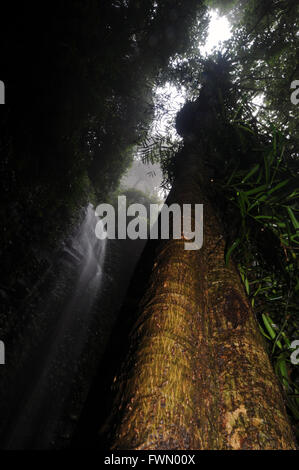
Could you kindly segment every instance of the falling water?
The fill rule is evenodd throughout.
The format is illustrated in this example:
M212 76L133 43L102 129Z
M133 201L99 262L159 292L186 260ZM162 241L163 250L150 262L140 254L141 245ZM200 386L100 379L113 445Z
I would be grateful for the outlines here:
M99 298L105 275L104 268L107 246L107 240L101 241L96 238L94 229L97 221L92 205L88 205L84 219L76 233L64 246L57 261L55 269L57 276L53 287L37 311L41 318L36 320L47 325L46 330L39 332L39 342L28 351L25 359L18 370L12 386L13 391L8 405L11 409L7 427L4 433L5 448L11 449L34 448L47 448L53 436L54 431L72 382L76 374L77 363L88 338L89 331L94 313L93 306ZM29 329L26 334L31 334Z
M2 386L0 390L0 440L4 449L34 449L63 448L67 446L73 434L93 380L107 348L114 327L117 321L134 269L146 242L145 240L98 240L95 235L95 227L98 221L92 205L88 205L78 226L71 237L63 244L44 277L32 291L33 293L20 313L17 328L10 333L9 342L5 341L7 357L7 364L1 370ZM128 181L123 181L124 187L135 187L138 179L138 189L145 189L141 182L152 183L148 188L151 195L160 184L159 173L156 168L142 168L138 163L127 175Z

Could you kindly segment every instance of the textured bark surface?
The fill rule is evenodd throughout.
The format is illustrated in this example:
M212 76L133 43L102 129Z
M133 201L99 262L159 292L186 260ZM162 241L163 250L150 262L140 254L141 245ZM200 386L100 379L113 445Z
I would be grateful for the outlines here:
M295 440L286 413L279 385L269 360L254 313L250 305L239 275L233 261L227 267L224 262L225 243L222 236L220 226L209 203L206 201L204 208L204 230L205 242L201 254L201 262L205 267L203 283L204 289L204 314L200 320L200 330L204 333L199 348L198 373L201 378L199 392L199 407L201 418L200 449L296 449Z
M199 272L200 266L200 250L190 251L184 250L184 239L162 241L157 253L147 291L141 302L139 317L131 337L131 348L121 377L117 378L117 386L121 386L122 392L119 408L122 418L117 430L114 448L122 449L188 449L197 447L198 422L195 406L198 388L196 374L197 367L198 333L201 304L199 282L202 277ZM190 176L178 182L167 203L194 203L194 198L198 197L196 183L191 181Z
M279 387L259 332L257 323L243 288L241 280L233 263L226 267L224 261L224 243L220 226L208 201L201 193L194 169L189 164L189 172L178 180L167 203L204 203L204 247L199 251L184 251L184 239L161 242L154 264L148 288L140 305L140 315L131 336L131 349L121 375L115 379L120 391L118 405L120 421L116 431L113 448L120 449L294 449L295 445Z

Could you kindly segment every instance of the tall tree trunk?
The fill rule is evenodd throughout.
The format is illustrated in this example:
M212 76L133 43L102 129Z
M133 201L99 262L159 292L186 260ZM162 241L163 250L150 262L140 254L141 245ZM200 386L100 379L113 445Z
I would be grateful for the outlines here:
M224 245L220 225L208 200L201 193L197 167L191 161L184 163L185 172L175 183L167 203L204 203L204 247L196 251L184 251L184 239L164 241L160 243L147 290L140 304L140 313L131 338L131 348L121 376L116 379L121 394L117 404L120 419L116 430L113 449L284 449L295 448L294 439L286 414L281 394L261 338L255 318L234 265L224 266Z
M199 281L202 277L200 273L200 250L190 251L184 250L184 239L174 240L170 239L159 244L147 290L140 304L140 313L131 338L131 348L122 375L118 378L117 387L121 387L121 398L118 404L122 418L117 430L114 447L121 449L187 449L196 447L198 428L196 408L197 378L196 380L199 319L202 312ZM194 202L198 196L196 183L192 186L188 175L175 185L168 200L168 204L175 202L181 204Z
M229 265L225 265L225 243L220 224L209 201L205 198L204 211L204 246L201 252L201 262L204 266L203 293L205 307L204 314L200 319L200 330L202 334L198 352L199 414L201 423L200 436L200 449L296 449L295 440L286 413L279 384L273 370L253 311L247 297L235 264L231 261Z

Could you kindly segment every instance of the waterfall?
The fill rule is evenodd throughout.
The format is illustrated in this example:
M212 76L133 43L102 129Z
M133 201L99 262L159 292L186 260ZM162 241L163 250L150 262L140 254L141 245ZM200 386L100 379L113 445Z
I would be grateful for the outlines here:
M10 410L7 427L4 431L5 448L10 449L39 448L48 448L71 385L76 377L78 361L86 344L94 315L93 307L99 300L105 276L105 261L107 250L107 240L98 240L95 235L95 226L98 220L94 212L93 206L89 203L82 222L76 232L62 247L55 267L56 279L50 284L49 291L42 300L42 305L38 305L34 321L25 333L26 341L29 341L28 335L38 337L20 364L11 386L12 390L7 405Z

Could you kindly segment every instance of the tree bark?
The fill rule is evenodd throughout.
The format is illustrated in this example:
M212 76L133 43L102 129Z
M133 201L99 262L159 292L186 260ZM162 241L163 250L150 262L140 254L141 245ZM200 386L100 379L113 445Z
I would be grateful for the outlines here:
M200 319L200 331L203 332L198 352L199 408L201 425L200 436L200 449L236 449L279 450L296 448L295 441L286 412L279 384L266 351L264 341L259 331L258 324L236 267L232 260L228 266L225 265L225 242L220 224L209 201L205 200L204 234L205 242L201 254L201 261L205 268L203 284L204 314Z
M202 277L199 272L200 266L200 250L190 251L184 250L185 239L160 241L147 290L140 304L140 313L131 336L131 348L121 376L117 380L117 386L122 388L121 398L118 404L119 412L122 417L116 433L114 448L123 449L188 449L196 447L198 428L197 415L195 407L197 390L196 367L196 359L198 347L198 332L201 303L199 283ZM183 178L175 185L168 200L168 204L175 202L181 204L196 200L196 184L191 185L190 176Z
M198 169L189 161L183 174L176 182L166 203L204 203L204 244L202 249L195 251L184 251L184 239L160 242L147 290L140 304L139 315L131 336L131 347L120 377L115 379L120 391L117 406L120 419L115 434L113 449L181 449L295 449L295 444L279 387L263 343L254 314L248 301L235 265L224 266L224 243L221 227L207 198L201 193Z

